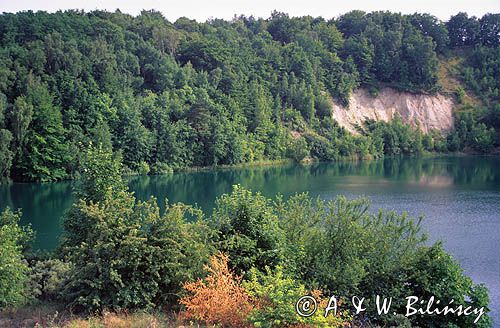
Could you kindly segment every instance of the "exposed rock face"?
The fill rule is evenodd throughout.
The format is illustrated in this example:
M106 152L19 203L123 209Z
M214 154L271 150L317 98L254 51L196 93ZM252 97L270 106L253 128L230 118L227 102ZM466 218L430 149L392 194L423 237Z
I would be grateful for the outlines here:
M348 108L342 106L333 102L333 118L342 126L356 134L355 125L362 126L366 119L390 121L398 112L403 121L414 126L419 125L421 130L426 133L432 130L436 130L442 133L449 131L453 126L454 122L453 115L453 111L454 103L452 98L439 94L434 95L416 94L404 92L399 92L390 88L383 88L377 97L372 97L366 89L359 89L353 92L350 99Z

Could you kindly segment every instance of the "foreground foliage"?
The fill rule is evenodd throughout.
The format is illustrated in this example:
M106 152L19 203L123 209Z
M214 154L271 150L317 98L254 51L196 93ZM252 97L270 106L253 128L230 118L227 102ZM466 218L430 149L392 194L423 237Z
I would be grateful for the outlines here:
M185 310L182 314L182 318L196 320L204 322L208 325L220 325L223 327L249 327L250 323L246 319L253 307L253 305L249 295L241 285L241 277L235 275L228 267L228 257L221 253L210 258L210 265L205 267L208 273L207 277L196 281L186 283L183 287L189 294L183 297L179 302L185 306Z
M244 287L255 301L257 305L249 315L248 319L255 327L278 327L282 326L289 327L342 327L349 322L351 318L347 315L348 311L340 312L337 314L330 313L326 318L324 315L329 302L329 297L323 297L321 291L317 290L308 291L302 283L284 273L282 268L279 266L273 270L266 268L265 273L260 272L256 269L252 270L249 280L242 283ZM312 316L302 317L297 314L296 307L296 303L300 298L310 294L314 297L318 305L318 310Z
M90 148L85 156L93 163L92 159L101 159L101 165L85 167L80 200L73 207L65 220L66 233L62 247L62 253L73 264L67 284L64 286L63 297L73 308L80 310L125 309L150 308L172 303L183 282L199 275L211 249L205 241L208 237L202 222L186 223L185 216L190 215L200 220L202 214L197 210L182 204L168 205L162 216L155 199L145 202L136 201L132 193L126 190L118 171L109 172L110 168L120 169L117 161L101 148ZM89 188L89 180L97 183ZM114 179L118 173L118 181Z
M434 296L444 302L454 300L455 304L477 308L484 307L485 315L477 322L477 327L491 327L491 320L488 316L488 292L484 286L474 284L440 244L426 245L419 221L391 212L371 212L367 199L348 200L344 197L329 200L313 199L306 194L298 194L286 200L279 196L273 200L235 185L233 191L218 198L212 215L206 220L200 210L183 204L167 205L162 214L155 199L144 202L136 200L120 175L122 167L118 158L105 148L91 146L82 154L81 183L76 201L64 220L65 233L59 251L50 258L33 257L29 268L24 256L30 231L17 226L19 216L9 211L3 213L0 233L7 235L0 240L0 270L12 279L0 278L0 306L17 306L31 297L38 301L57 301L74 311L82 313L147 310L180 309L184 320L228 327L236 326L277 327L340 327L351 321L369 322L383 326L470 327L474 319L470 316L410 316L378 315L373 304L376 295L394 298L393 310L405 314L403 301L410 295L426 299ZM299 297L314 294L319 305L325 307L331 294L339 298L339 313L325 318L321 312L306 318L297 316L294 306ZM366 298L367 311L352 318L349 301L353 295ZM34 287L34 296L27 293L27 285Z
M18 306L23 304L28 300L30 295L29 285L29 269L23 253L26 249L27 245L33 234L29 227L20 227L19 222L21 214L12 212L8 207L5 211L0 214L0 310L5 308Z

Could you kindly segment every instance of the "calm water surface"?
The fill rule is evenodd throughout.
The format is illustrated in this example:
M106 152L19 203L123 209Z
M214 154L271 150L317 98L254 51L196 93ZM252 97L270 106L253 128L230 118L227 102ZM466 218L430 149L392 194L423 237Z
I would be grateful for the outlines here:
M489 287L495 325L500 327L500 157L444 157L420 159L416 158L388 159L377 161L353 163L324 163L305 166L282 166L220 170L159 176L136 177L129 180L129 185L139 199L146 199L153 195L163 202L166 197L171 202L183 202L198 205L209 213L216 197L231 190L232 185L239 184L270 197L280 193L285 196L308 191L310 195L330 199L340 194L352 198L363 196L370 197L374 209L382 208L399 212L406 211L414 217L421 215L425 216L424 225L432 241L442 240L446 249L459 261L466 272L477 282L485 283ZM20 184L0 185L0 207L23 208L23 223L30 223L37 232L36 248L52 249L56 246L60 230L60 217L73 201L71 182L44 184Z

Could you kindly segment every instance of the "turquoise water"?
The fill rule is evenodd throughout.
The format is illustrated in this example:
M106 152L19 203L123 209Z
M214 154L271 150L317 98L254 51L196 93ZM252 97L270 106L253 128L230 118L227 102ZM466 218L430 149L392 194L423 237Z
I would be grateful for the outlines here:
M198 205L209 213L216 197L231 190L232 185L239 184L270 197L280 193L286 196L299 192L307 192L311 195L329 199L341 194L350 198L365 196L370 197L374 209L382 208L399 212L406 211L413 216L425 215L423 225L432 241L442 240L445 248L458 260L475 282L485 283L490 290L492 314L496 323L500 322L500 157L443 157L439 158L408 158L350 163L322 163L303 166L293 165L204 171L161 176L145 176L130 178L129 185L139 199L146 199L153 195L162 201L166 198L171 202L183 202ZM7 206L23 209L23 223L30 223L37 232L36 249L54 249L60 233L60 218L73 201L71 181L46 184L20 184L0 185L0 210Z

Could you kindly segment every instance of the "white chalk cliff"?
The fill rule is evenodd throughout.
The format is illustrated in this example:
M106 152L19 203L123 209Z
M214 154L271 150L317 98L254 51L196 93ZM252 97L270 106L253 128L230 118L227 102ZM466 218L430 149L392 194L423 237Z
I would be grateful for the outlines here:
M454 122L453 114L454 102L452 98L441 94L430 95L422 94L415 94L404 92L400 92L390 88L383 88L375 98L365 89L356 89L351 96L347 108L335 102L332 105L332 114L334 119L342 126L356 134L356 125L362 126L366 119L390 121L398 112L403 121L413 126L419 126L421 130L425 133L435 130L444 133L452 129Z

